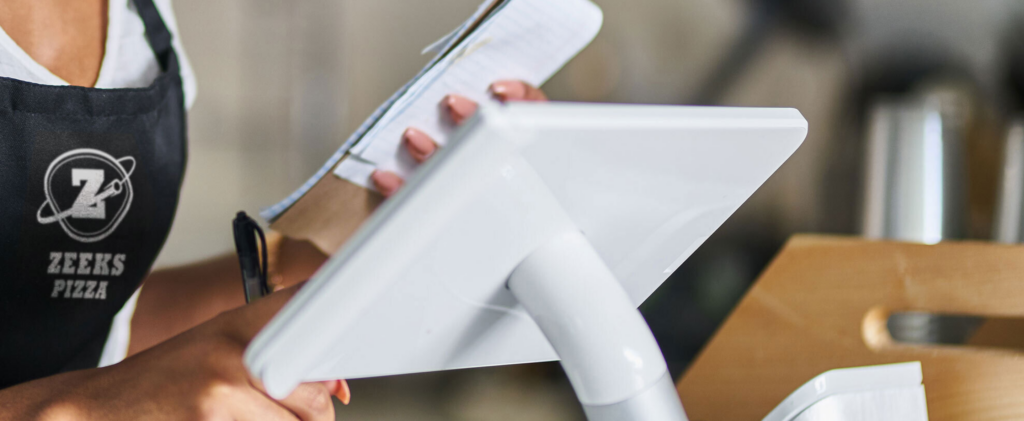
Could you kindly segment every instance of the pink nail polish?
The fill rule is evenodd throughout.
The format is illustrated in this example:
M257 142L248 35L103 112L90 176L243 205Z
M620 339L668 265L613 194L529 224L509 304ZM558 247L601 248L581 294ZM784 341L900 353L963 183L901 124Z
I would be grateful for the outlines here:
M404 181L397 175L389 172L377 170L371 174L371 179L382 195L386 196L390 196L400 189Z
M456 123L460 123L467 118L471 116L476 112L477 104L470 99L456 95L448 95L446 99L445 103L451 112L452 116Z
M431 138L421 131L411 128L406 130L403 136L410 149L410 153L412 153L417 160L427 159L436 150L436 146Z
M521 100L525 98L526 92L522 82L506 81L500 81L492 84L491 91L500 101Z

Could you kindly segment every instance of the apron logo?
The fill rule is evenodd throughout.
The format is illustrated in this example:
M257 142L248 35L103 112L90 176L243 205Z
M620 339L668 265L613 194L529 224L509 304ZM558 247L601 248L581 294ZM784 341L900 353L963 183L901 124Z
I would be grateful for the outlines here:
M100 150L84 148L67 152L58 157L50 164L44 177L44 191L46 199L37 212L37 221L44 225L58 222L70 237L80 242L89 243L100 241L110 235L118 226L130 208L133 192L130 177L135 168L135 159L130 156L117 159Z

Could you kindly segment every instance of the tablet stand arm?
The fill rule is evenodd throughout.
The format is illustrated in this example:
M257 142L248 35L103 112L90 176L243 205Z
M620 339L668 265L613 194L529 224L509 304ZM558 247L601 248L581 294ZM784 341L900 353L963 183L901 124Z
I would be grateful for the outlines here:
M583 235L578 230L556 237L531 254L513 271L507 286L539 326L559 356L564 369L590 421L633 420L685 421L686 417L658 345L643 318L613 274Z

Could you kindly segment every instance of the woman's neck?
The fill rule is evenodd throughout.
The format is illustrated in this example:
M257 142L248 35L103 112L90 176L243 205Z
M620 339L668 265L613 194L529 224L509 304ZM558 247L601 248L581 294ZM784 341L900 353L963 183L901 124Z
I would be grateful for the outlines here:
M57 76L72 85L91 87L97 82L105 51L108 0L0 0L0 26L31 58Z

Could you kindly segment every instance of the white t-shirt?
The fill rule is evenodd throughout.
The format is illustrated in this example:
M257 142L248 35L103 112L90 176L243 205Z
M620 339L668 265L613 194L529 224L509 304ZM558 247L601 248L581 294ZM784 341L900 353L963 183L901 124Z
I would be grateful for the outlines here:
M108 11L108 25L104 56L95 88L137 88L149 86L162 71L145 36L145 28L132 0L109 0ZM0 76L46 85L67 85L69 84L35 61L16 44L4 30L0 27ZM100 360L100 366L111 365L124 359L127 353L131 320L139 293L138 289L115 317ZM169 0L153 0L173 36L173 45L178 55L185 99L187 108L191 108L196 96L196 84L194 74L180 42L176 20Z
M109 0L108 13L108 27L105 48L105 53L95 88L137 88L149 86L161 71L154 54L145 36L145 27L135 8L133 0ZM46 85L67 85L69 84L35 61L27 54L0 27L0 76ZM153 0L173 36L173 45L179 58L181 75L183 81L186 107L190 108L196 97L196 82L190 63L182 48L176 22L170 0Z

